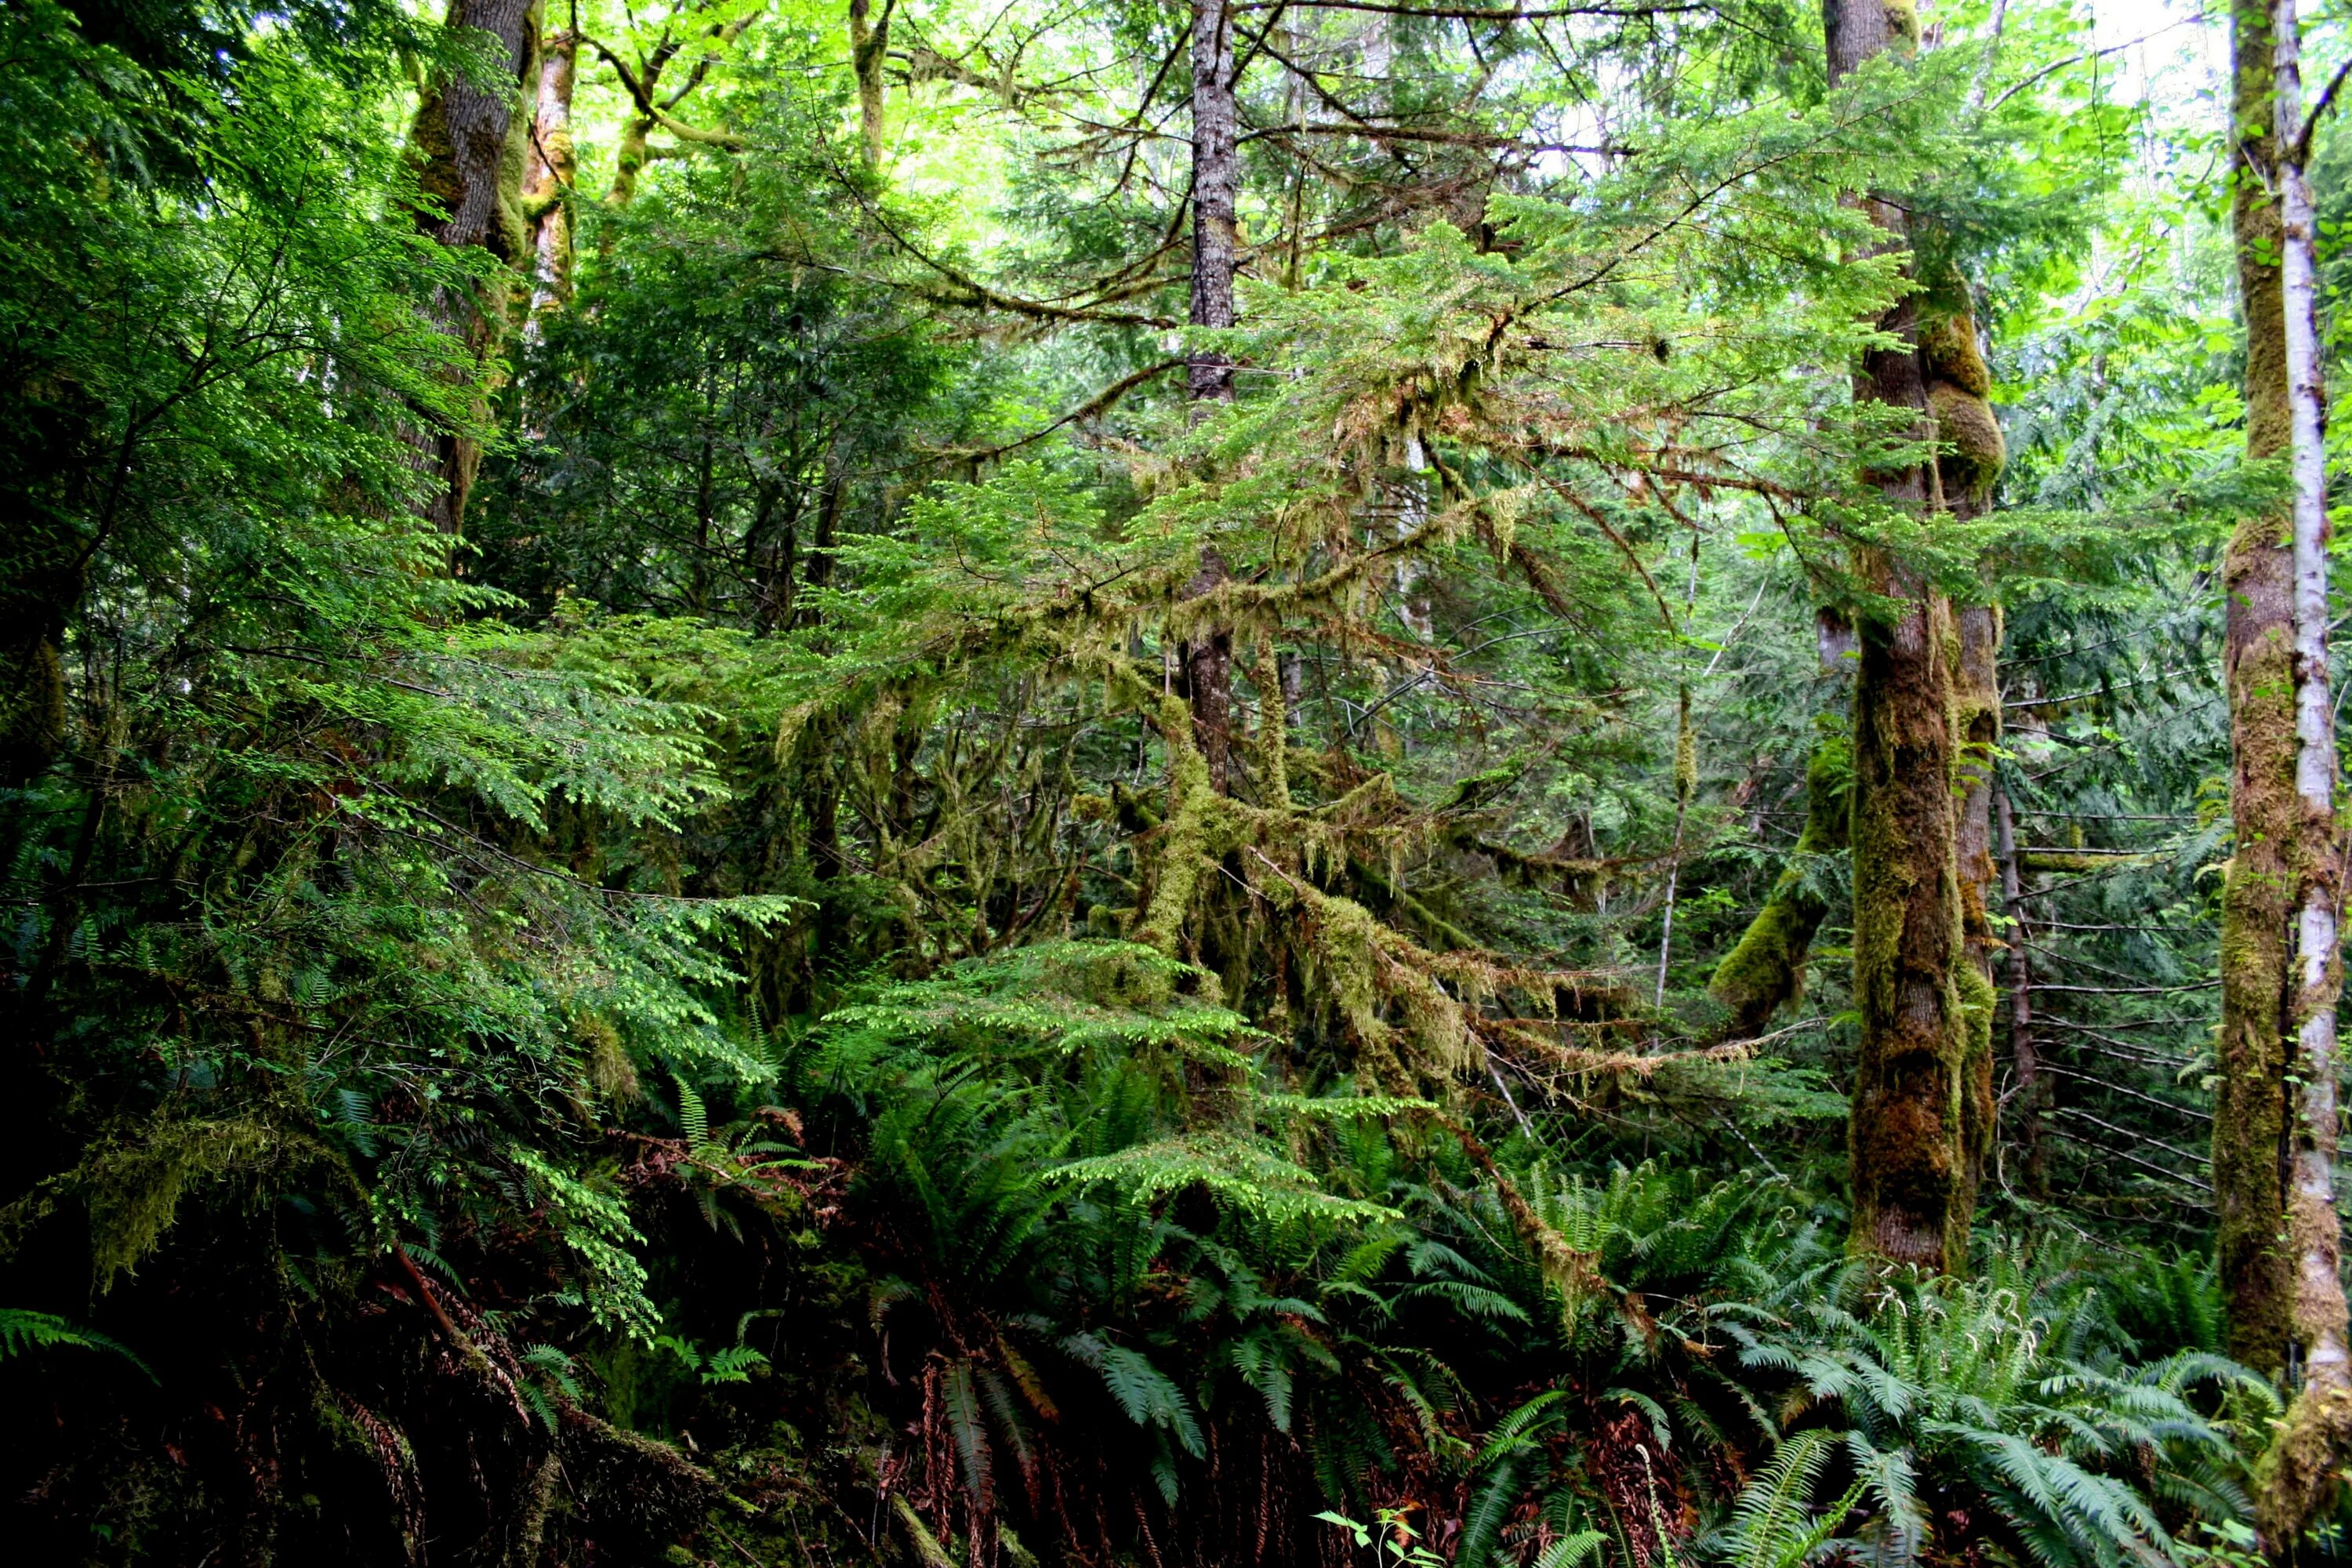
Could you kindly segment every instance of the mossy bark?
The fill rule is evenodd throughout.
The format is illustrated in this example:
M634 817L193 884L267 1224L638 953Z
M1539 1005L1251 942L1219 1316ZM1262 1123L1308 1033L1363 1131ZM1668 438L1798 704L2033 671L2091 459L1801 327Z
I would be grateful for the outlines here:
M1721 961L1709 983L1710 993L1728 1010L1728 1038L1751 1038L1763 1032L1777 1010L1802 995L1810 944L1829 908L1802 861L1845 849L1848 841L1851 765L1848 739L1842 735L1822 741L1807 766L1807 817L1792 854L1797 861L1781 870L1764 903L1733 950Z
M532 248L521 195L530 143L531 116L514 111L525 92L537 89L541 10L537 0L451 0L446 25L488 32L503 48L502 72L496 80L479 81L460 74L427 89L410 133L420 191L436 208L420 213L421 227L445 246L483 248L505 266L506 270L478 297L438 296L430 308L444 330L461 341L476 363L488 365L500 355ZM444 533L459 534L482 451L478 438L461 429L421 432L415 439L417 466L435 479L423 510Z
M878 19L874 15L870 0L850 0L847 15L853 73L859 104L862 153L868 169L878 169L883 156L886 84L884 74L895 0L884 0Z
M2332 555L2325 429L2325 363L2320 334L2316 210L2305 169L2311 129L2304 117L2298 15L2294 0L2275 0L2271 13L2273 163L2267 186L2278 195L2282 348L2288 405L2295 805L2294 949L2284 1025L2283 1249L2288 1254L2293 1292L2285 1360L2292 1403L2262 1468L2256 1525L2273 1555L2293 1556L2311 1525L2335 1508L2352 1447L2352 1339L2341 1272L2341 1228L2333 1189L2338 1140L2336 1018L2342 986L2339 928L2338 768L2328 644Z
M2285 1237L2286 1003L2292 985L2289 938L2297 890L2300 815L2294 786L2296 746L2294 704L2292 563L2285 508L2262 507L2238 521L2224 553L2225 628L2223 663L2233 733L2231 793L2235 843L2223 881L2221 940L2222 999L2213 1156L2220 1271L2229 1307L2229 1350L2237 1360L2273 1375L2283 1373L2293 1333L2293 1262ZM2288 447L2290 416L2280 269L2281 219L2269 174L2276 161L2273 121L2273 28L2262 0L2237 0L2232 8L2233 98L2232 218L2246 346L2247 455L2257 461L2279 458Z
M1958 875L1965 960L1960 978L1968 1048L1962 1072L1963 1151L1971 1166L1970 1186L1979 1183L1995 1140L1998 1102L1993 1088L1991 1026L1997 994L1991 967L2000 944L1990 913L1994 875L1992 811L1994 762L2001 732L2001 703L1997 663L2003 620L1996 604L1956 605L1952 721L1956 749L1955 864ZM1984 513L2005 460L2005 442L1989 400L1990 374L1979 353L1969 285L1957 268L1947 265L1924 295L1919 357L1938 445L1937 484L1944 505L1956 521L1965 523Z
M570 300L572 283L573 245L572 210L578 165L571 120L581 36L569 30L551 34L544 42L538 77L538 91L521 197L530 231L533 277L530 313L534 317Z
M1979 1172L1971 1139L1982 1131L1971 1091L1973 1061L1989 1048L1989 988L1967 960L1956 834L1954 698L1959 639L1949 603L1912 568L1877 550L1857 551L1856 575L1894 610L1862 625L1853 706L1854 990L1861 1033L1848 1131L1854 1252L1948 1272L1963 1267ZM1854 398L1916 412L1920 435L1929 435L1929 384L1920 350L1916 294L1895 302L1876 324L1890 342L1865 353L1855 375ZM1916 47L1916 11L1903 0L1829 0L1824 12L1832 83L1874 55ZM1888 505L1923 514L1941 489L1935 468L1924 462L1870 475ZM1864 205L1895 247L1907 243L1906 218L1895 205L1869 196Z

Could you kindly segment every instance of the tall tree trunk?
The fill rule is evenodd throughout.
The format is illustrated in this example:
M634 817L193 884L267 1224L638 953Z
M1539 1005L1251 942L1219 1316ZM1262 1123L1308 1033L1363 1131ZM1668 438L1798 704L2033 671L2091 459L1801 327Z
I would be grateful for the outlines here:
M2225 629L2223 664L2232 728L2231 805L2235 844L2223 882L2221 939L2222 1000L2212 1172L2218 1209L2218 1262L2228 1306L2231 1355L2273 1376L2284 1373L2293 1331L2292 1262L2279 1240L2285 1215L2286 1001L2292 984L2288 936L2294 909L2300 816L2293 784L2296 763L2292 556L2284 510L2265 508L2239 521L2224 552ZM2289 447L2291 420L2280 267L2282 219L2275 197L2273 34L2267 0L2232 0L2232 216L2238 273L2246 333L2246 451L2251 461L2276 459Z
M573 253L572 205L577 175L577 160L571 122L580 35L566 29L549 36L544 42L539 72L536 107L521 195L530 230L533 278L530 314L533 318L567 301L572 294Z
M1238 245L1236 213L1238 166L1234 55L1228 0L1194 0L1192 44L1192 263L1190 318L1192 325L1224 329L1235 321L1234 283ZM1181 648L1196 734L1213 787L1221 794L1230 787L1233 637L1230 627L1212 626L1196 632ZM1195 349L1188 369L1188 393L1198 405L1233 400L1233 366L1222 353ZM1200 567L1184 590L1187 599L1202 597L1230 579L1228 566L1213 544L1202 551Z
M538 0L451 0L446 24L489 33L503 49L500 75L487 82L458 75L426 90L411 131L422 193L441 210L420 214L423 228L446 246L483 247L506 267L478 298L437 297L431 309L446 331L461 340L478 364L494 359L503 343L531 247L520 198L531 121L512 111L523 89L536 87L540 34ZM442 532L461 533L466 506L481 455L478 440L463 431L423 432L417 438L417 462L436 481L423 510Z
M1959 879L1965 964L1958 973L1966 1020L1968 1050L1962 1075L1963 1145L1977 1184L1995 1142L1998 1104L1993 1087L1991 1026L1997 994L1992 979L1993 956L1999 946L1989 908L1994 879L1992 808L1994 763L2001 732L2001 706L1997 658L2003 627L1999 606L1986 603L1955 607L1958 657L1954 670L1953 728L1958 750L1955 863ZM2005 460L2005 442L1989 401L1991 378L1979 349L1969 286L1956 268L1946 267L1924 300L1919 347L1927 398L1938 443L1937 489L1955 521L1969 522L1985 512Z
M1916 571L1874 549L1857 552L1857 574L1873 592L1895 603L1895 614L1863 625L1853 702L1854 990L1862 1030L1848 1129L1854 1252L1950 1272L1963 1268L1975 1194L1976 1161L1969 1144L1970 1037L1952 780L1954 670L1947 651L1957 639L1949 605ZM1930 434L1915 298L1906 295L1877 324L1894 342L1865 353L1855 375L1854 398L1916 412L1921 437ZM1916 46L1916 17L1909 5L1873 0L1826 0L1825 26L1831 82L1890 48L1908 55ZM1924 515L1938 489L1931 464L1918 463L1871 475L1888 504ZM1906 216L1895 205L1871 195L1861 200L1893 249L1906 244Z
M2302 116L2298 21L2294 0L2278 0L2273 16L2275 184L2281 205L2282 323L2289 406L2296 802L2299 809L2294 963L2287 1023L2285 1243L2293 1276L2291 1336L2285 1351L2290 1384L2301 1384L2265 1464L2260 1517L2273 1552L2292 1552L2307 1526L2333 1503L2352 1443L2352 1352L2347 1352L2347 1303L2339 1271L2341 1236L2333 1187L2337 1135L2336 1016L2342 984L2336 907L2341 883L2335 800L2338 772L2328 654L2330 532L2326 468L2324 374L2319 342L2314 202L2305 169L2307 137Z
M2010 1042L2015 1079L2022 1184L2028 1195L2038 1199L2048 1196L2047 1170L2042 1117L2047 1106L2051 1079L2041 1072L2032 1007L2032 974L2025 902L2011 802L2004 790L1996 796L1998 838L2002 894L2010 921L2006 955L2010 1004Z
M868 169L878 169L884 153L885 68L894 0L885 0L878 19L872 16L871 0L849 0L848 21L852 67L859 106L863 158Z

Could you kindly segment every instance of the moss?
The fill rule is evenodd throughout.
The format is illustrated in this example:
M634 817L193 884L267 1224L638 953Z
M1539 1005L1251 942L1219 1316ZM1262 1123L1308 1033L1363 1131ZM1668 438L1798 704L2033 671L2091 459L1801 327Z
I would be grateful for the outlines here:
M1979 504L1989 498L2005 464L2005 441L1990 405L1983 396L1945 381L1929 385L1928 396L1942 449L1937 467L1948 497Z
M1751 1037L1762 1032L1775 1012L1802 994L1810 945L1828 909L1803 867L1792 864L1780 874L1760 910L1732 951L1722 959L1709 983L1709 993L1729 1011L1726 1025L1730 1037ZM1845 736L1825 736L1807 765L1807 821L1793 851L1798 858L1824 856L1846 847L1852 754Z
M1912 599L1897 621L1865 627L1855 688L1853 813L1851 832L1854 888L1854 998L1862 1029L1848 1125L1853 1223L1849 1245L1855 1253L1948 1272L1963 1268L1973 1199L1969 1129L1970 1020L1961 973L1967 969L1955 844L1956 810L1952 788L1950 616L1939 595ZM1874 575L1889 588L1899 585L1884 562L1869 562Z
M1920 42L1921 33L1916 0L1882 0L1890 49L1906 58L1916 55Z
M2311 1526L2333 1510L2344 1487L2343 1455L2352 1451L2352 1391L2308 1384L2294 1398L2256 1469L2256 1523L2265 1549L2274 1561L2294 1561L2296 1546Z

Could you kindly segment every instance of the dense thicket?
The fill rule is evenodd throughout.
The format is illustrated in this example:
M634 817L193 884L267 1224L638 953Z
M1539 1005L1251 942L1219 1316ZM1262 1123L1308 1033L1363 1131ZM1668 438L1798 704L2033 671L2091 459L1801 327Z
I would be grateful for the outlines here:
M387 8L10 1L0 19L0 826L9 1137L0 1153L0 1497L26 1561L103 1563L908 1563L913 1568L1130 1568L1372 1560L1375 1568L2314 1562L2338 1552L2347 1421L2333 1200L2334 819L2324 501L2288 417L2331 356L2347 147L2267 43L2294 15L2240 5L2229 118L2169 79L2133 97L2082 18L2042 5L455 5L444 22Z

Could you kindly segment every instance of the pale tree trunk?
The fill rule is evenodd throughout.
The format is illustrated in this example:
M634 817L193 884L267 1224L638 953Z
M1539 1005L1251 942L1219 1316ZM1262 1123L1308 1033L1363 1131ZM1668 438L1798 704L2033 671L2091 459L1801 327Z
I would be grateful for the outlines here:
M2301 1384L2264 1467L2261 1518L2273 1552L2291 1552L2304 1531L2333 1500L2352 1441L2352 1359L2347 1350L2347 1305L2339 1274L2340 1226L2332 1189L2337 1137L2336 1012L2341 982L2336 909L2339 875L2334 799L2337 775L2328 658L2329 574L2323 370L2318 338L2315 215L2305 172L2299 68L2299 27L2294 0L2278 0L2273 16L2274 174L2280 201L2283 350L2289 409L2296 802L2299 818L2294 984L2287 1020L2285 1244L2292 1278L2291 1334L2285 1354L2289 1382Z
M502 72L495 81L478 82L460 75L426 90L411 132L421 192L441 209L421 216L423 228L446 246L487 249L505 268L480 297L437 296L431 308L442 328L461 340L478 364L493 360L503 345L531 247L520 197L531 120L512 110L522 89L537 86L540 9L536 0L451 0L446 25L488 32L503 48ZM434 480L423 511L445 534L458 535L481 454L478 439L462 431L420 431L414 438L415 462Z
M868 169L878 169L884 153L885 69L890 25L896 0L885 0L878 18L873 16L870 0L849 0L848 21L852 68L859 104L862 153Z
M530 225L533 264L532 319L565 302L571 297L573 257L572 209L578 169L571 121L579 43L578 32L567 30L550 35L544 42L538 79L537 100L522 194L525 213Z
M1854 990L1861 1036L1848 1128L1853 1218L1849 1246L1855 1253L1948 1272L1964 1268L1977 1172L1965 1106L1971 1061L1960 885L1955 854L1953 671L1947 651L1956 639L1949 605L1915 571L1873 549L1857 552L1857 572L1873 591L1896 602L1892 616L1863 626L1853 700ZM1908 295L1876 323L1895 343L1865 353L1855 375L1854 398L1916 411L1920 436L1929 435L1927 390L1917 349L1917 306ZM1829 73L1833 85L1870 57L1916 48L1916 16L1909 8L1872 0L1831 0L1825 8ZM1929 463L1871 475L1887 503L1922 515L1930 510L1937 486ZM1905 246L1907 224L1900 208L1873 196L1862 200L1892 249Z
M1189 321L1195 326L1225 328L1235 322L1236 215L1238 173L1237 126L1232 18L1227 0L1194 0L1192 27L1192 269ZM1198 631L1180 647L1196 734L1214 789L1225 794L1230 779L1233 640L1231 627L1212 626ZM1188 393L1196 404L1230 402L1234 395L1233 369L1225 355L1196 349L1189 360ZM1202 551L1200 567L1184 590L1188 599L1204 596L1230 579L1229 568L1212 544Z

